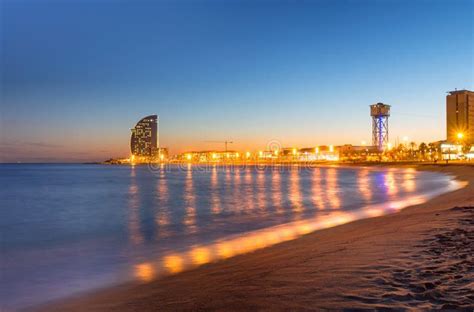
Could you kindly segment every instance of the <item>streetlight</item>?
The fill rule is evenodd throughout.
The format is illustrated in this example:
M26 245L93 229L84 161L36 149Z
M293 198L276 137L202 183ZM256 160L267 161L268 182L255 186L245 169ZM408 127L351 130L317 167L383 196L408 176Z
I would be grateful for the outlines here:
M460 141L461 140L464 138L464 133L460 132L458 134L457 132L457 137Z

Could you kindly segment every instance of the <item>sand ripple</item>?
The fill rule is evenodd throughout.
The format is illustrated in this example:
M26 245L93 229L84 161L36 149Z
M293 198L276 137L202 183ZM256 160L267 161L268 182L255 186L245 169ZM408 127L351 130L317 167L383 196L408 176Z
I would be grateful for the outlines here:
M412 309L474 311L474 207L456 207L450 210L460 213L462 217L456 219L457 225L448 230L443 231L424 240L411 251L407 251L410 255L407 260L403 259L395 266L389 266L382 268L377 268L378 273L369 278L373 287L366 296L346 294L345 298L350 301L364 304L364 306L379 309L389 308Z

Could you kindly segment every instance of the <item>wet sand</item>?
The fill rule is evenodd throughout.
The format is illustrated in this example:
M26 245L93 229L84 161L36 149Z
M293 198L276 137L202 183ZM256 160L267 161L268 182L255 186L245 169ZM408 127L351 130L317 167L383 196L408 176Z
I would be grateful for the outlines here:
M306 235L298 239L215 263L207 264L193 270L144 284L133 283L46 305L35 309L45 311L112 311L241 310L292 310L397 308L402 309L451 309L474 310L474 196L474 166L441 166L418 166L422 170L433 170L454 174L461 180L470 182L467 187L438 197L423 204L407 208L396 214L361 220Z

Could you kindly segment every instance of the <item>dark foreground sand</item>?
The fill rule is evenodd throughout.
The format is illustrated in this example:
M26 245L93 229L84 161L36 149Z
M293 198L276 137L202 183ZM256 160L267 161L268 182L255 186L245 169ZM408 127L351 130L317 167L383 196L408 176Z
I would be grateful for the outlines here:
M420 169L433 170L456 174L460 180L470 181L466 188L436 198L424 204L408 208L397 214L362 220L309 234L301 238L216 263L208 264L196 269L146 284L130 284L41 307L43 311L141 311L212 310L231 311L268 310L371 309L377 308L408 309L446 309L474 311L474 167L460 166L424 166Z

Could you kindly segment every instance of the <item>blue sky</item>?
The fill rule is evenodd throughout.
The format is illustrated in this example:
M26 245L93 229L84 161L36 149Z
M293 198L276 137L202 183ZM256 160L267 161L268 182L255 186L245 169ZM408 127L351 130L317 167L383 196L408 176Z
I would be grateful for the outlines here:
M406 136L415 141L433 141L445 138L445 92L457 88L474 89L474 1L121 1L102 0L98 1L22 1L2 0L1 5L1 161L81 161L128 155L130 129L143 115L160 114L161 142L175 152L191 149L221 148L203 141L232 139L236 149L262 150L269 140L278 140L285 146L309 146L350 143L359 144L361 140L370 141L370 119L367 106L380 101L392 105L392 116L390 120L391 141Z

